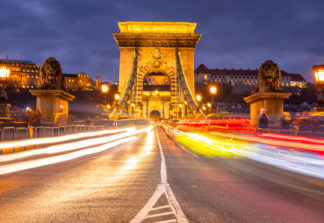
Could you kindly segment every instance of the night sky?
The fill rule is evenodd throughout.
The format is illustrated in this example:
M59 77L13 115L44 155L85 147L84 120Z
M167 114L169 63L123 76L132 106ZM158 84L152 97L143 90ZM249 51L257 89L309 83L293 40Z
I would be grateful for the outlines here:
M198 23L195 33L203 33L202 37L195 51L195 67L202 63L211 68L244 68L257 69L266 59L271 59L278 63L280 69L290 72L301 73L307 80L312 81L312 64L324 64L324 0L318 0L221 0L200 0L169 1L147 0L143 1L137 0L121 1L95 0L1 0L0 9L1 32L0 39L0 58L4 58L8 55L9 59L31 60L41 65L46 58L52 56L60 61L63 69L63 73L72 73L85 72L91 75L101 74L103 80L118 81L119 59L119 51L111 33L119 31L117 21L165 21L194 22Z

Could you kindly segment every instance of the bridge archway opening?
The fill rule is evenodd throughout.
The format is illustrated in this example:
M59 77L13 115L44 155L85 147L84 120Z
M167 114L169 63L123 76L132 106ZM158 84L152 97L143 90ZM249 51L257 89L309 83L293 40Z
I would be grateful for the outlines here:
M162 91L170 91L170 79L167 74L166 76L164 73L158 72L151 72L153 73L148 73L143 79L143 91L153 91L157 90Z
M160 119L161 118L161 114L160 111L156 110L152 110L150 113L150 118L154 121L156 121Z
M170 77L163 72L149 72L143 76L142 83L141 83L143 87L142 96L143 105L144 117L148 117L153 119L166 118L169 114L171 98L171 87L170 85L171 81ZM153 113L154 117L150 117L153 110L160 112L158 116L157 113Z

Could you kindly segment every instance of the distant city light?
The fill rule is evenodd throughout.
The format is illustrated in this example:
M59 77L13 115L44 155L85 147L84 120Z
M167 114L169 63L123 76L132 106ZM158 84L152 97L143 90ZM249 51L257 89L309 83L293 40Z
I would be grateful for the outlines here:
M107 83L103 83L101 86L101 92L104 94L108 93L109 89L109 85Z
M196 95L196 99L199 103L202 99L201 95L197 94L199 95Z
M114 94L115 100L119 100L120 99L120 95L117 93L115 95Z
M210 89L210 93L213 95L215 95L217 91L217 90L216 86L211 86Z
M4 67L1 67L0 70L0 77L4 78L8 78L9 76L10 70Z

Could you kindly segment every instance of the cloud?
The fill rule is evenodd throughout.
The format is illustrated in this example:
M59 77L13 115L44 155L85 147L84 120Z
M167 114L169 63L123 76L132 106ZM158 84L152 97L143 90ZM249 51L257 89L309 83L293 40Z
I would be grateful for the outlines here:
M302 73L309 79L312 63L324 63L323 38L324 17L323 10L324 2L320 0L305 1L301 0L275 0L271 1L259 0L240 1L228 0L213 0L197 1L189 0L155 1L141 0L135 1L77 0L3 0L0 10L1 27L0 46L0 57L5 57L8 52L10 59L25 59L32 60L41 65L47 57L54 56L61 62L64 72L69 73L86 72L92 75L101 74L104 80L118 81L119 59L119 49L113 38L112 32L118 32L117 21L185 21L198 23L196 31L203 34L196 50L196 65L204 63L211 67L230 67L257 68L265 59L274 59L285 71Z

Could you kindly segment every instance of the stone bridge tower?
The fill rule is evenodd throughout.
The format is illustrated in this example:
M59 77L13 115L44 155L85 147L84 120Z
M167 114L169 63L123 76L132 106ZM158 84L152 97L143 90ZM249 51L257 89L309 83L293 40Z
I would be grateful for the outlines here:
M137 117L149 117L154 113L164 118L169 117L180 117L193 112L197 111L197 105L194 98L194 50L202 34L193 33L197 23L177 22L118 22L120 32L113 34L120 50L119 88L119 92L121 96L115 113L127 112L129 115ZM150 89L145 78L151 74L165 75L169 81L168 83L169 89Z

